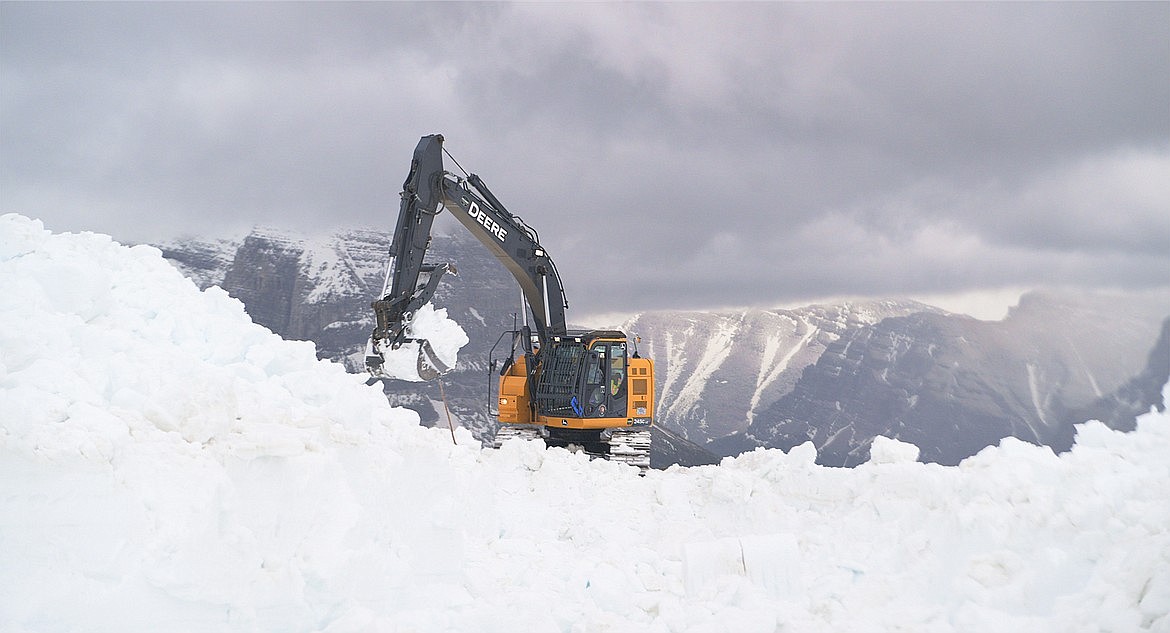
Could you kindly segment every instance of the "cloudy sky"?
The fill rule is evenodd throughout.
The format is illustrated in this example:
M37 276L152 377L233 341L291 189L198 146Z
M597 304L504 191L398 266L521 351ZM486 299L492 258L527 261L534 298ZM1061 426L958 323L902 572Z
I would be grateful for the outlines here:
M316 234L347 226L392 227L411 153L421 135L440 131L460 164L483 177L502 201L539 230L565 279L574 314L664 308L771 307L844 296L1003 297L1031 287L1054 285L1127 290L1170 289L1170 3L921 4L653 3L528 4L296 3L1 3L0 8L0 211L39 217L54 231L95 230L131 243L185 235L232 235L262 223Z

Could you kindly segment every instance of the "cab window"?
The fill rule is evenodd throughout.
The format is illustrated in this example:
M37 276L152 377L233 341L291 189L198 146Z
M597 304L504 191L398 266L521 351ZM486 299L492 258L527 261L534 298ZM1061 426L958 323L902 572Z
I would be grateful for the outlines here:
M609 346L609 392L611 397L621 397L625 386L626 370L626 351L624 343L612 343Z

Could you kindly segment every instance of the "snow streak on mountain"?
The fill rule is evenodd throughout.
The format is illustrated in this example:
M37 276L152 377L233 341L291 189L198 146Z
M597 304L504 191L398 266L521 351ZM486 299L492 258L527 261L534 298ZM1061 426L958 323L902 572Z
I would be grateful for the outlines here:
M714 466L648 472L520 442L485 451L467 434L420 428L416 414L389 406L381 392L334 364L316 359L312 344L288 342L251 322L240 303L214 287L202 292L150 247L126 248L99 234L49 234L39 222L11 214L0 218L0 630L7 631L891 631L1167 631L1170 619L1170 414L1147 413L1128 434L1092 422L1078 427L1077 444L1063 455L1009 438L954 467L916 463L914 446L879 437L869 462L850 470L819 467L810 443L787 452L760 449ZM777 367L786 351L777 344L771 357Z

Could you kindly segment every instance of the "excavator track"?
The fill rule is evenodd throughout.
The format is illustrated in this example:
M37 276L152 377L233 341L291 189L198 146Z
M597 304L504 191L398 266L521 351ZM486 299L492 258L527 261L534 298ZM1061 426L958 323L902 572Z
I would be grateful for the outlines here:
M492 448L498 449L506 442L513 439L520 439L526 441L543 441L539 427L533 425L501 424L494 438Z
M639 429L615 429L608 441L609 453L603 457L611 461L622 462L639 467L643 472L650 468L650 457L651 433L649 428L641 428Z
M592 459L602 459L631 465L639 468L643 473L650 468L651 431L647 428L631 429L614 429L608 441L576 443L560 441L546 442L538 425L502 424L497 432L492 445L496 449L500 448L504 443L513 439L544 442L546 446L562 447L574 452L583 451Z

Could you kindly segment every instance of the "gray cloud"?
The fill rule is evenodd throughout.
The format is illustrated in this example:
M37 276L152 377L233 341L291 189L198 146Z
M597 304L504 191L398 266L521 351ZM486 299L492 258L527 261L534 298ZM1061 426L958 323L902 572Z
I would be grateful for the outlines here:
M128 241L239 230L259 222L315 232L346 225L389 226L412 149L419 135L442 131L459 162L483 176L509 208L537 227L557 260L578 311L771 304L815 296L942 293L1054 283L1127 288L1170 287L1170 7L1161 3L724 4L186 3L4 3L0 5L0 209L41 217L55 230L98 230Z

